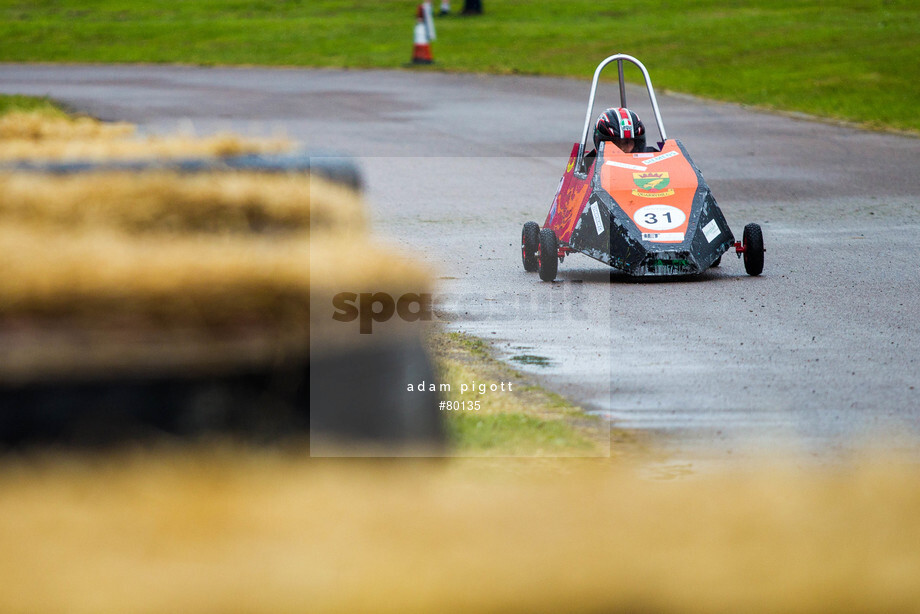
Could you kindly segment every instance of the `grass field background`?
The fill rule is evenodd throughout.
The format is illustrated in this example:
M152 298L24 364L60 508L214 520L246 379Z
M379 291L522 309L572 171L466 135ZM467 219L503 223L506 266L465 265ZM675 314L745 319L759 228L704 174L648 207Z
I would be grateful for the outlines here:
M658 88L718 99L851 121L872 128L920 131L920 8L911 0L846 0L835 4L810 0L764 0L758 3L699 0L626 1L611 3L582 0L535 2L527 0L486 0L484 16L438 18L434 70L563 75L588 79L599 60L615 51L633 54L647 65ZM156 62L204 64L240 64L371 68L402 68L410 58L416 0L384 0L379 2L317 1L247 1L185 0L181 2L106 0L41 0L3 3L0 9L0 61L31 62Z

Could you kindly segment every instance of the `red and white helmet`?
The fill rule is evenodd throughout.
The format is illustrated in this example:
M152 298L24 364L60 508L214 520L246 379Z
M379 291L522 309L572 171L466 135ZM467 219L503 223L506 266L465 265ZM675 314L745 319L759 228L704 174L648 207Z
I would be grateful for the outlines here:
M619 141L625 139L635 139L634 151L641 152L645 150L646 145L645 126L636 113L626 108L610 108L600 115L595 125L594 136L595 147L599 148L600 141Z

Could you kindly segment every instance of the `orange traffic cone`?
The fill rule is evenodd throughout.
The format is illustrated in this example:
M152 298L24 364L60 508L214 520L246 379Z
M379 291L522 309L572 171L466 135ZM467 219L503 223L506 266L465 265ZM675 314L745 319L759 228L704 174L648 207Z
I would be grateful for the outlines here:
M418 5L417 21L414 31L414 46L412 60L412 64L429 64L433 63L433 59L430 44L428 30L426 23L424 6Z

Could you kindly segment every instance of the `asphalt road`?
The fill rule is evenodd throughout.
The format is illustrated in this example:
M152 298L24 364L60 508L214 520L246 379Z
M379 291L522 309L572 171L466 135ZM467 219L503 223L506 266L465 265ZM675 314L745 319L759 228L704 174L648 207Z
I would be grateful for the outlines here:
M151 133L192 128L201 134L228 129L246 135L285 134L311 149L336 150L359 158L379 236L433 266L439 279L438 315L451 326L489 339L503 358L540 376L546 385L623 426L656 431L676 455L719 458L793 449L824 459L872 444L920 452L920 211L916 185L920 171L920 139L880 134L657 92L668 137L681 139L701 169L737 237L751 220L762 224L767 251L764 275L750 279L735 256L725 256L721 267L691 280L635 282L579 254L564 260L556 283L548 284L521 269L519 250L520 224L531 219L542 224L584 117L590 81L412 72L129 66L0 65L0 92L50 96L102 118L132 121ZM629 101L649 124L643 89L630 88ZM597 110L616 103L615 87L600 87Z

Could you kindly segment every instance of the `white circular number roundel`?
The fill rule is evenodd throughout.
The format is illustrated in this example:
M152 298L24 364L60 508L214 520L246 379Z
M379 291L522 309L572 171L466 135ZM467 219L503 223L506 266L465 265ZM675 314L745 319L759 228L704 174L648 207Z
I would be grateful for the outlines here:
M656 204L642 207L635 212L634 217L634 221L640 226L657 231L663 231L673 229L682 225L686 218L685 214L680 209L668 205Z

